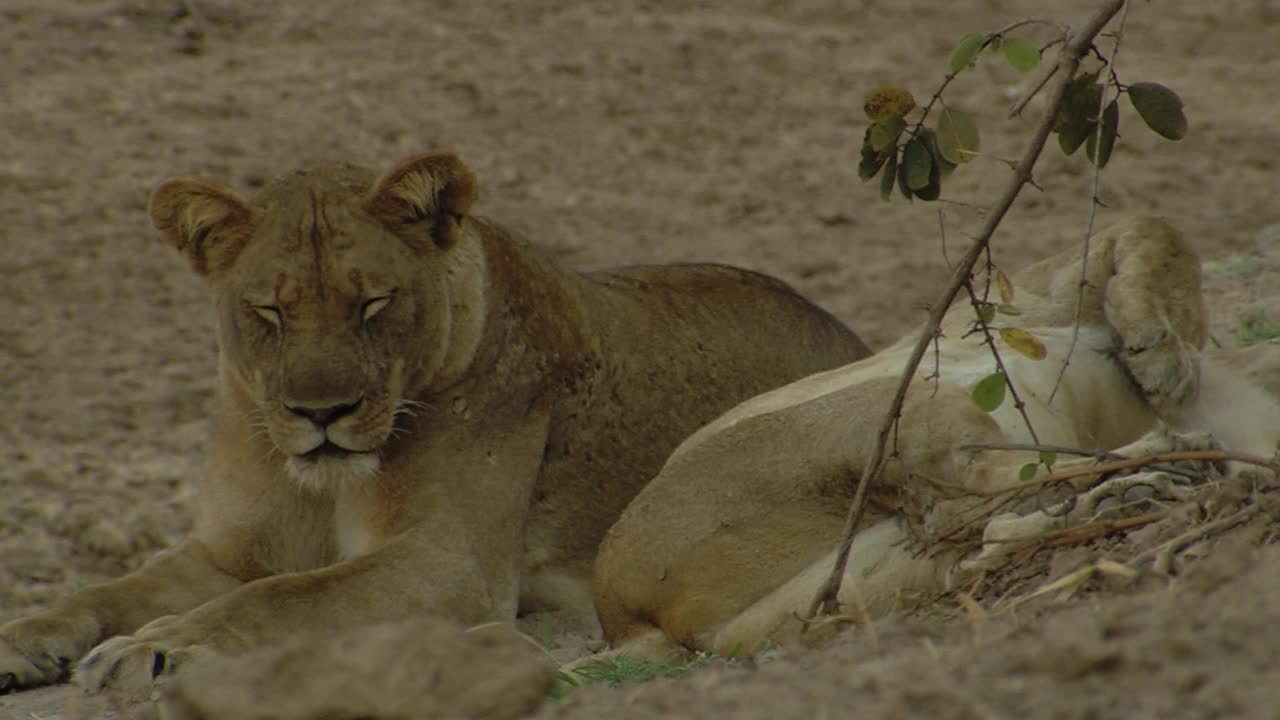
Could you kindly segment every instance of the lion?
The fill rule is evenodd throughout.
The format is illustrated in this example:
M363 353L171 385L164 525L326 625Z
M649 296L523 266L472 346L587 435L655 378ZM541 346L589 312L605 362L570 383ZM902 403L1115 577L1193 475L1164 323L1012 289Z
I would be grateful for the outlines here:
M590 577L598 542L682 438L735 404L776 386L865 357L870 351L851 330L778 280L734 267L705 264L631 267L583 274L563 268L498 225L471 213L477 180L457 156L435 153L408 159L380 176L350 165L328 165L292 173L245 201L225 187L193 178L168 181L153 191L148 211L163 240L181 253L209 288L217 318L216 405L193 527L188 537L131 574L80 591L49 610L0 626L0 688L12 690L61 681L79 660L75 675L86 688L143 689L193 655L246 652L312 627L335 631L422 614L467 624L513 621L518 612L555 608L591 613Z
M1015 443L1112 450L1119 456L1144 457L1154 452L1215 446L1272 458L1280 444L1280 403L1242 373L1204 355L1206 327L1197 255L1170 225L1159 219L1137 217L1093 236L1086 255L1076 248L1040 262L1013 277L1015 316L998 315L994 323L1014 322L1041 342L1048 357L1034 360L995 337L1009 380L1023 401L1034 435L1009 397L989 414L970 397L975 385L996 367L967 301L950 308L941 327L936 365L928 357L910 387L891 447L895 454L869 496L868 509L854 539L839 598L848 616L870 618L934 597L977 572L997 567L1038 533L1081 522L1131 499L1184 499L1189 483L1164 472L1149 472L1106 479L1083 477L1072 482L1080 497L1036 511L1035 490L1019 480L1038 453L1006 449ZM819 589L832 571L846 513L917 336L912 335L870 358L811 376L745 401L684 441L608 533L598 556L594 588L599 617L613 653L656 656L689 649L744 656L764 646L794 639ZM1236 365L1280 381L1280 357L1251 352ZM1094 465L1094 458L1067 460L1065 455L1052 465L1057 472ZM1257 365L1271 357L1269 371Z

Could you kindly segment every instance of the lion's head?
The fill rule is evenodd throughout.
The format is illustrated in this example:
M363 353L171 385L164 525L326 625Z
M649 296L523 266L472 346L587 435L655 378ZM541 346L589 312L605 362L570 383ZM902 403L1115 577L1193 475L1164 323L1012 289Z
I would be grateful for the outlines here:
M415 395L458 374L470 357L479 333L482 273L473 272L483 259L466 237L476 181L466 167L452 155L432 155L405 160L380 179L351 166L328 166L289 175L246 202L229 190L200 180L180 179L161 184L152 195L149 213L166 242L182 252L211 289L217 308L221 372L252 404L243 422L264 432L286 460L289 473L304 485L326 487L335 482L364 479L376 474L399 413L410 410Z

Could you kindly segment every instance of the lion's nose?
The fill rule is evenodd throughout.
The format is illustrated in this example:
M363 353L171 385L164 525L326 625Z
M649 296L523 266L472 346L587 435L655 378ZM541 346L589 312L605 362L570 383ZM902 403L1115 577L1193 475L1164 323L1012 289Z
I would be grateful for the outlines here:
M320 427L324 427L347 415L351 414L362 404L362 398L353 402L326 406L288 405L286 407L295 414L308 419Z

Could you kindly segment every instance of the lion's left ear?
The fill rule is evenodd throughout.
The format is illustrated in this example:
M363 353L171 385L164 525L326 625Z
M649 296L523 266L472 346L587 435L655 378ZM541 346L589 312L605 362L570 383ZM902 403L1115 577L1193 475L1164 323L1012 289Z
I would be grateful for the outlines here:
M151 195L148 211L154 225L166 243L182 252L196 272L202 276L221 271L230 266L246 242L253 216L253 210L232 191L219 185L196 179L178 179L165 182L156 188Z
M470 210L476 194L476 179L470 170L453 154L434 154L417 156L401 162L374 184L365 200L365 209L394 228L421 223L426 224L433 240L439 247L447 249L457 242L463 220Z

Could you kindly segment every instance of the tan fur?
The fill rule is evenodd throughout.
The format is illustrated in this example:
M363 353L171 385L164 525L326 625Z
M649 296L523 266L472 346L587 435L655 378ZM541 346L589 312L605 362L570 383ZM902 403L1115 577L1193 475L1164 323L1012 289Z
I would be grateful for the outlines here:
M619 652L656 652L678 647L742 653L788 638L831 569L845 513L915 339L915 333L871 358L818 374L752 398L688 437L607 535L598 558L594 590L605 634ZM1081 267L1080 250L1072 249L1014 276L1016 317L1000 315L996 322L1030 329L1049 350L1046 360L1027 359L1000 342L1001 353L1042 443L1141 454L1202 443L1206 432L1230 448L1270 457L1280 442L1280 404L1243 376L1201 355L1206 332L1196 255L1171 227L1158 220L1137 218L1093 237L1087 259L1087 287L1078 342L1057 396L1049 400L1071 342ZM995 366L979 335L971 335L972 309L965 302L952 309L943 324L938 382L929 356L909 391L894 447L898 453L871 494L869 511L855 541L841 596L848 614L874 616L943 590L958 572L978 568L1018 545L992 544L974 556L942 538L974 542L1018 537L1017 529L1083 519L1101 494L1089 496L1074 513L991 516L1010 495L987 496L1017 484L1019 469L1036 455L1000 450L960 450L971 443L1031 443L1025 424L1009 398L995 413L985 414L970 400L971 389ZM1094 461L1062 459L1055 470ZM1144 482L1174 492L1162 476ZM1280 378L1280 362L1271 363L1270 374Z
M519 608L590 609L589 577L600 537L683 437L739 401L786 382L863 357L868 351L850 331L777 281L738 269L705 265L627 268L585 275L567 272L491 223L470 214L476 181L456 157L439 155L408 159L381 177L343 165L290 174L250 201L203 181L176 180L156 189L151 215L166 242L181 250L208 284L218 319L218 385L206 474L191 537L134 574L80 592L50 611L0 627L0 689L51 682L102 640L78 667L86 687L148 687L154 674L200 652L248 650L310 628L337 630L421 613L469 623L512 619Z

